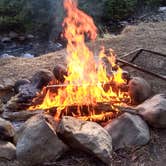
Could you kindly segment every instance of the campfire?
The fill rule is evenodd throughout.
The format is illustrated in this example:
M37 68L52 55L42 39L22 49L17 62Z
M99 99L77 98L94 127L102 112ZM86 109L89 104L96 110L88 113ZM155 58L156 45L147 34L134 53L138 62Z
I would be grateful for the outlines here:
M91 17L87 15L82 11L77 8L77 4L71 0L64 0L64 6L66 10L67 16L64 20L63 25L64 31L62 35L67 41L67 68L66 75L63 75L64 80L62 81L52 80L48 86L44 87L42 91L33 99L32 106L30 106L29 110L43 110L51 112L51 111L55 112L55 119L60 119L63 115L67 115L79 118L79 119L97 121L102 121L111 119L119 114L118 106L125 106L131 102L130 97L128 93L127 87L128 81L123 75L123 71L116 62L116 55L112 49L106 51L102 45L97 61L93 53L86 45L85 40L87 39L95 41L97 37L97 29Z
M82 152L97 158L107 165L113 165L114 153L122 149L131 149L132 153L141 146L148 144L150 140L154 139L149 126L156 128L166 128L166 94L164 93L166 80L165 73L166 59L164 54L144 49L137 50L122 57L118 58L112 49L106 49L102 46L96 50L100 50L97 56L86 44L86 41L94 42L97 38L97 29L92 19L82 11L78 9L75 1L71 0L64 0L64 5L66 12L66 17L63 23L63 30L62 36L67 42L66 57L63 49L61 52L66 61L66 66L64 61L60 64L51 67L53 71L46 69L37 70L31 78L18 79L9 89L4 89L0 87L0 96L3 96L3 102L0 101L0 158L5 158L9 160L17 159L21 165L29 166L36 165L57 165L58 160L70 151L77 153ZM61 62L61 58L57 60ZM9 122L4 119L11 120ZM97 161L97 165L101 164Z

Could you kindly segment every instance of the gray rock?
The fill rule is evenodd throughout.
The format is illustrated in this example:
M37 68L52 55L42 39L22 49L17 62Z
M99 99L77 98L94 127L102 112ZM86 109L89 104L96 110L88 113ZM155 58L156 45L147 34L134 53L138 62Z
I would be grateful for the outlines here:
M16 102L21 104L22 101L22 103L25 102L25 103L32 100L40 90L35 87L34 85L30 84L25 84L19 87L19 93L10 99L12 100L12 98L16 98L13 100L13 104L16 100Z
M109 124L105 126L105 128L111 136L112 137L113 149L116 150L121 148L130 147L140 146L144 145L148 143L150 139L150 135L148 126L147 125L142 118L137 115L133 115L128 113L124 113L119 117L110 122Z
M139 114L141 114L144 119L152 126L158 128L166 128L166 94L158 94L152 97L152 98L147 100L143 103L137 106L138 111L139 109Z
M16 32L10 31L9 36L11 39L15 39L18 38L18 34Z
M166 6L162 6L164 7L159 7L158 11L161 12L166 12Z
M3 111L3 103L1 99L0 100L0 115Z
M36 95L39 90L35 88L35 87L30 84L24 84L26 85L22 85L19 89L21 91L17 94L11 97L4 106L4 110L8 112L12 112L14 111L16 112L22 110L20 111L27 109L29 106L31 102Z
M109 165L109 164L111 164L112 155L111 157L112 149L112 140L110 136L106 130L95 122L83 121L72 117L64 116L60 122L60 123L57 130L58 135L71 147L75 149L76 149L91 153L92 154L99 158L100 160Z
M9 37L4 37L0 40L4 43L6 43L11 42L11 38Z
M48 70L44 69L42 69L40 70L33 75L30 81L32 82L32 85L38 89L42 89L44 85L45 86L49 84L48 83L52 80L54 80L54 76L52 72Z
M16 81L14 87L15 93L19 93L21 89L19 88L22 86L26 84L30 84L31 82L27 79L23 79Z
M5 88L13 87L15 83L15 79L13 78L6 78L8 77L2 79L4 87Z
M60 43L55 43L55 47L60 48L62 48L64 46Z
M148 98L151 97L152 93L152 91L151 87L147 81L142 78L138 77L133 77L129 82L128 87L129 85L129 90L128 90L130 97L131 95L132 103L135 104L139 104L144 101Z
M4 88L4 87L1 83L0 85L0 90L3 90Z
M6 54L2 54L0 57L1 58L11 58L15 57L11 55L4 53Z
M67 71L66 67L60 64L59 64L55 66L53 70L53 73L55 77L59 82L63 83L65 81L65 77L63 76L67 76Z
M26 40L26 37L24 36L19 36L18 38L20 42L22 42Z
M33 77L32 84L31 81L25 79L21 80L18 80L13 87L14 94L13 95L7 102L4 107L5 111L10 112L24 110L28 108L31 102L36 95L41 89L44 85L47 85L49 81L51 76L48 75L51 73L53 77L53 74L50 72L47 73L43 71L43 72L40 71L37 76L37 72Z
M35 38L34 35L30 34L29 34L25 37L28 37L26 38L31 40Z
M16 159L16 148L12 143L8 142L0 141L0 160L12 160Z
M33 55L29 53L26 53L24 54L20 57L27 58L34 58L34 55Z
M42 110L32 111L27 111L29 110L23 111L24 110L19 111L11 110L5 110L4 112L3 110L2 116L3 118L11 121L25 121L33 116L43 112Z
M15 133L15 132L14 128L10 122L1 118L0 119L0 140L11 141L13 140Z
M7 101L9 101L14 94L15 96L15 93L12 86L8 86L4 85L7 87L2 86L2 88L0 88L0 99L2 103L7 103Z
M38 115L29 119L20 129L17 133L17 137L16 139L17 143L16 150L17 159L20 161L21 165L29 166L41 164L48 161L55 161L68 149L66 145L57 137L55 130L56 126L56 122L54 120L51 116L42 115Z
M125 21L120 21L120 23L122 26L126 26L129 25L129 22Z

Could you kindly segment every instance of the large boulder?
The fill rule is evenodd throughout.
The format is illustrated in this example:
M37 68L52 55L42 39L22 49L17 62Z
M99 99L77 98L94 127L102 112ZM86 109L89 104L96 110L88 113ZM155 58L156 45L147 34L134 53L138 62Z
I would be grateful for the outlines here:
M158 94L152 97L152 98L147 100L143 103L137 106L138 111L141 116L152 126L158 128L166 128L166 94Z
M58 127L57 132L61 139L65 142L71 147L75 149L91 153L92 154L99 158L100 160L109 165L111 162L112 156L111 158L112 150L112 140L110 136L106 130L102 127L96 123L94 122L85 121L77 119L72 117L64 116L60 122L59 126Z
M68 149L66 145L59 139L55 131L56 127L56 123L52 117L47 115L40 115L40 114L31 118L27 121L25 123L18 131L15 139L17 143L16 148L16 152L17 158L20 162L22 165L29 166L40 164L43 164L44 162L51 161L55 161Z
M16 159L16 148L12 143L3 141L0 141L0 161L1 159L6 160L12 160Z
M14 128L10 122L1 118L0 119L0 140L10 141L14 141L13 140L15 134L15 132Z
M128 113L124 113L119 117L110 122L109 124L105 126L105 128L111 136L112 137L113 149L115 150L127 147L133 147L140 146L144 145L148 143L150 139L150 135L148 126L147 125L142 118L137 115L133 115Z

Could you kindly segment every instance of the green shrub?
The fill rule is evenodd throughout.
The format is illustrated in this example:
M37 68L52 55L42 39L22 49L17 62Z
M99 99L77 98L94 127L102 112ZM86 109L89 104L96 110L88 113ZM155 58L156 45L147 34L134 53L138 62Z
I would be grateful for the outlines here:
M112 19L121 20L126 18L132 14L133 14L136 8L137 2L137 0L107 0L105 4L105 8L106 12L105 17L107 19Z
M15 25L17 25L21 22L22 18L21 18L19 13L20 13L21 8L22 4L21 6L22 1L16 0L1 0L0 3L0 30L3 29L5 29L7 27L15 27Z
M157 8L160 4L163 4L163 0L107 0L105 4L105 13L104 18L107 20L113 19L114 20L121 20L125 19L135 13L141 9L147 8L152 9L153 7L153 9Z
M157 7L161 4L162 0L144 0L144 4L153 8Z
M6 29L6 27L10 29L12 29L14 26L16 30L17 30L33 32L40 32L44 34L44 33L49 32L50 24L51 23L50 20L52 16L51 9L52 9L51 5L50 0L0 0L0 25L1 29Z

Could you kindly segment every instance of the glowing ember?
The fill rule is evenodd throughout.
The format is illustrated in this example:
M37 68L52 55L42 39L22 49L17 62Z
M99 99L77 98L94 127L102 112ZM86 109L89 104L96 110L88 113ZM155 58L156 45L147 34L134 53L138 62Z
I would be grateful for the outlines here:
M114 113L110 112L105 112L102 110L98 114L94 108L98 103L109 103L112 108L116 111L119 111L112 105L123 105L125 100L129 100L129 95L125 92L121 92L119 86L127 83L122 78L122 70L116 65L115 60L115 55L111 49L110 51L110 55L106 57L104 48L100 51L99 56L99 60L96 62L92 53L85 43L85 37L86 37L94 41L97 36L97 29L91 17L88 16L83 12L78 9L76 3L71 0L64 0L64 6L67 13L67 17L65 18L63 23L64 31L63 37L65 37L67 41L67 51L68 55L67 57L68 67L67 65L68 76L65 76L65 86L58 89L58 92L53 92L50 88L46 91L45 87L39 96L45 94L42 104L32 106L28 109L33 110L40 109L51 110L51 108L56 108L55 117L57 120L62 116L71 114L76 117L87 120L92 120L94 121L100 119L102 120L112 118ZM107 58L112 67L118 68L114 71L112 69L112 75L107 75L106 68L103 64L103 58ZM77 106L77 111L70 113L70 109L67 108L70 106ZM105 84L114 85L114 88L110 86L106 91L104 88ZM85 113L81 108L86 105L88 109L88 113Z

